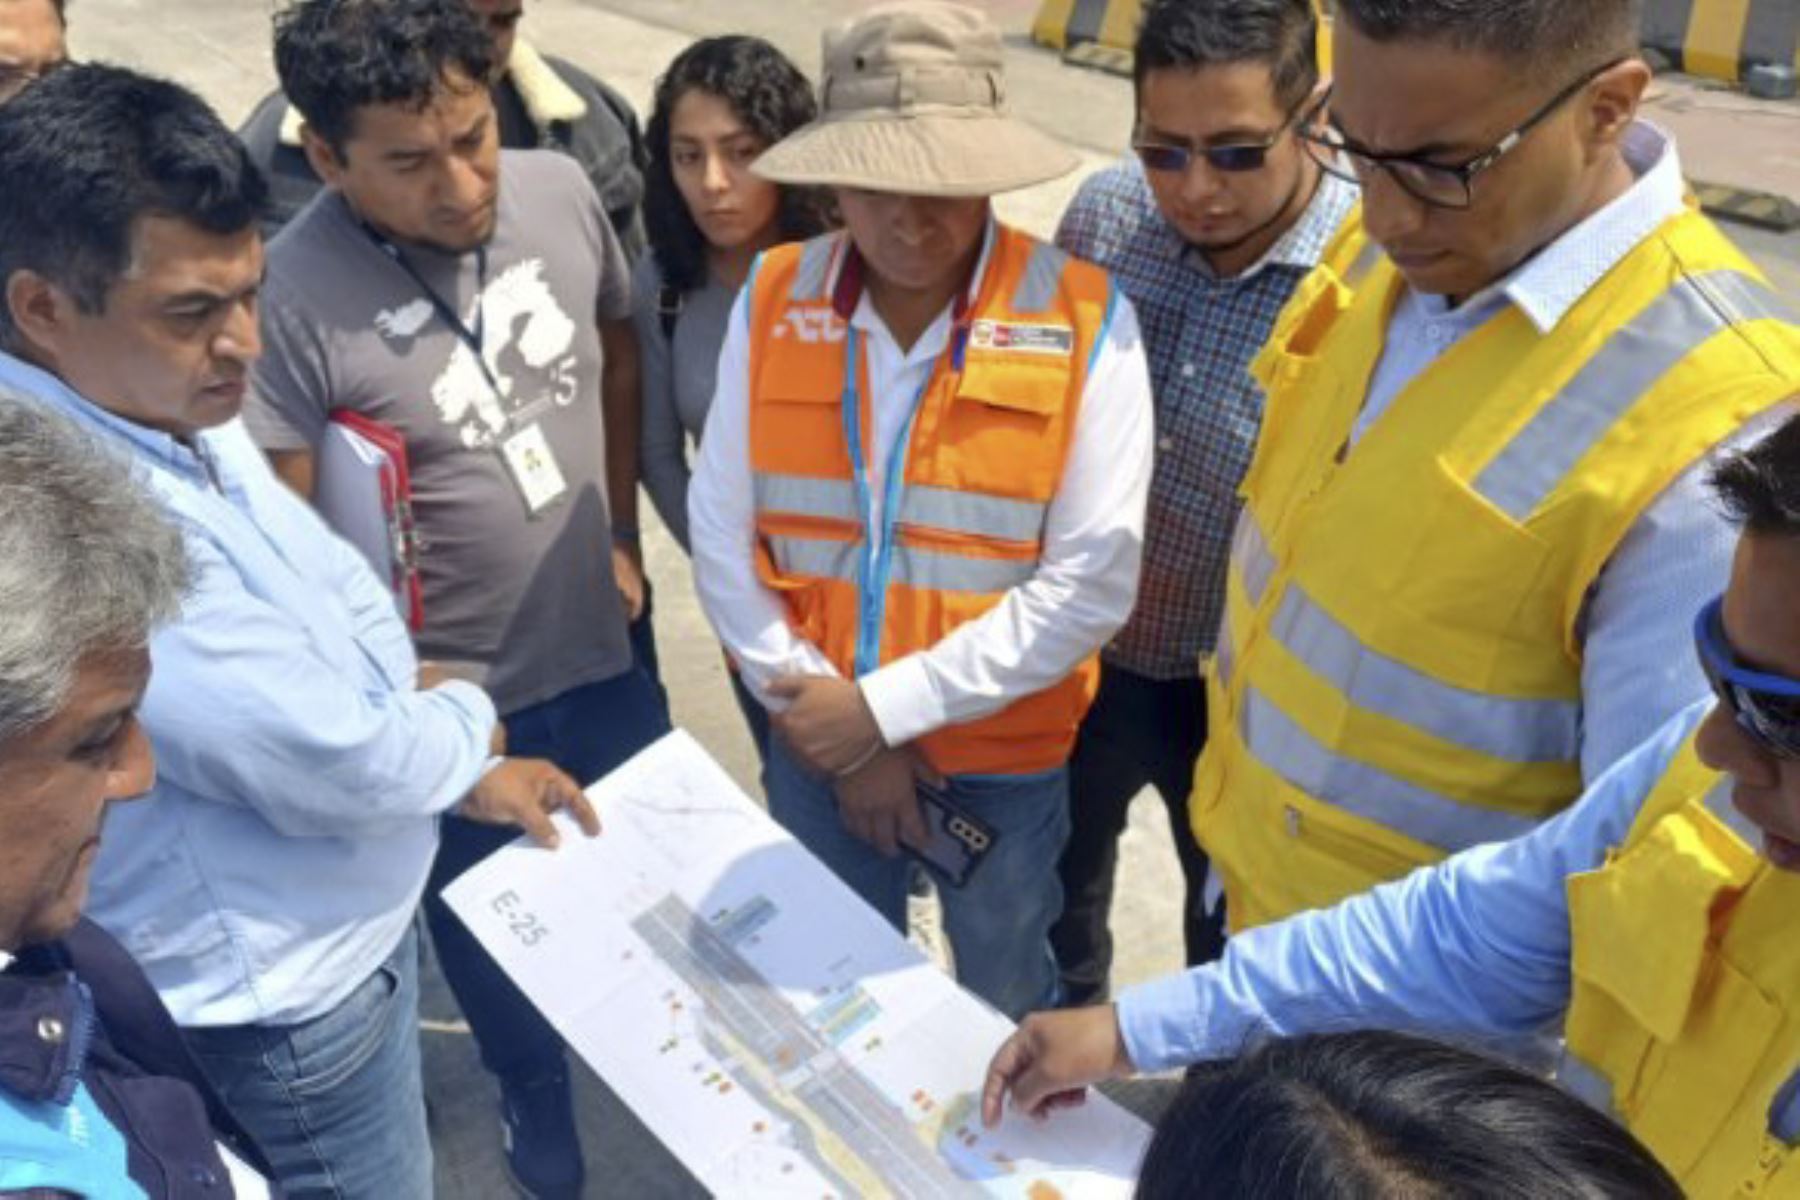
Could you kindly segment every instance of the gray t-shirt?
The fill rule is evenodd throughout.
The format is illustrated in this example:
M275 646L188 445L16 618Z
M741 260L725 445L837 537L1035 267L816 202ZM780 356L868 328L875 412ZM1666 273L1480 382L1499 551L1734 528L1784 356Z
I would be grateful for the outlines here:
M624 320L630 312L629 267L581 168L562 155L540 150L502 153L497 229L486 249L485 288L476 252L458 256L409 246L404 257L473 332L479 291L485 354L501 394L496 394L469 348L407 271L383 249L335 191L323 192L270 245L262 308L264 350L245 417L258 443L268 450L316 448L333 410L348 409L398 429L406 440L421 558L425 624L417 639L421 657L444 662L484 682L502 713L510 713L628 669L631 659L624 612L612 571L600 387L602 356L596 320ZM533 517L499 450L501 441L535 425L541 430L567 488L560 498Z
M737 293L710 275L704 287L684 295L672 338L666 331L658 308L663 279L652 252L640 258L633 275L633 310L641 353L643 398L641 452L641 480L660 516L683 549L688 547L686 500L690 470L686 455L688 440L698 443L713 398L719 354Z

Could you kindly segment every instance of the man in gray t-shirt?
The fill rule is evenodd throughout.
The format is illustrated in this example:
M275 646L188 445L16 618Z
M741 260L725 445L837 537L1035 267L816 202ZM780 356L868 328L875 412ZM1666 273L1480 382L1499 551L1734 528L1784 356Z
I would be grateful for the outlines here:
M632 660L622 603L613 579L600 388L603 358L599 323L630 319L630 268L580 168L549 152L502 152L496 229L481 251L460 254L384 240L362 222L341 190L326 191L270 244L262 313L265 348L248 417L254 436L292 479L294 451L308 454L321 443L331 411L345 408L395 428L406 441L415 521L423 542L419 560L425 620L417 639L421 657L483 682L504 715L623 672ZM534 507L509 461L507 445L536 429L555 460L543 490L562 494ZM485 366L465 339L480 316ZM460 330L436 310L441 300L464 326Z
M264 344L246 421L285 479L310 495L315 455L333 412L344 409L394 428L406 441L424 591L420 654L435 670L482 680L503 717L510 751L548 758L586 785L669 730L665 697L633 653L628 627L645 603L635 538L638 370L627 263L594 189L575 162L549 151L501 151L490 90L492 45L464 0L403 0L375 7L341 0L300 0L277 21L276 58L285 93L304 118L303 145L327 187L270 245L261 311ZM437 897L443 886L506 840L450 817L424 903L441 965L500 1089L509 1167L531 1196L578 1196L583 1174L561 1041Z

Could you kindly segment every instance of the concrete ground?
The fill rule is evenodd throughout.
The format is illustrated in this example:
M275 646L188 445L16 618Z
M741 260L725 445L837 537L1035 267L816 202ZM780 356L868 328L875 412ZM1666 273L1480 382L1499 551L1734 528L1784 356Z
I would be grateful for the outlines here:
M787 0L753 5L739 0L530 0L525 35L607 79L645 111L656 74L694 35L751 31L771 39L816 78L819 31L830 22L866 6L866 0ZM71 9L75 50L83 58L111 60L179 78L199 90L235 125L274 84L269 51L270 0L80 0ZM493 1085L477 1064L469 1037L436 973L428 969L424 1035L427 1089L438 1156L439 1194L449 1200L486 1200L511 1194L503 1175ZM1747 184L1800 198L1800 104L1751 105L1732 92L1692 81L1659 82L1651 114L1680 134L1692 173L1708 181ZM657 624L664 672L679 723L691 730L754 795L754 757L727 688L717 649L694 598L684 557L663 531L652 528L645 549L657 590ZM1132 124L1129 84L1118 78L1065 66L1026 37L1038 0L988 0L984 6L1007 31L1010 96L1017 111L1080 151L1085 173L1120 154ZM1124 846L1117 912L1118 982L1128 984L1179 966L1178 877L1162 806L1152 801L1137 804ZM693 1183L599 1081L582 1071L578 1098L592 1176L590 1196L655 1197L701 1194ZM1732 230L1789 296L1800 296L1800 236ZM1049 233L1079 176L1002 199L1007 218L1040 234ZM1154 1096L1140 1091L1126 1095L1136 1105L1154 1105Z

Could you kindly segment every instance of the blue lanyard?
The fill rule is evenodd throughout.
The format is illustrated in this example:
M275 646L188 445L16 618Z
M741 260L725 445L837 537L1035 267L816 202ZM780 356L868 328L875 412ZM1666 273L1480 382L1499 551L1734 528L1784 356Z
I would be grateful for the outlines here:
M855 492L865 534L859 562L859 622L854 673L859 677L879 667L880 638L894 543L893 532L904 487L903 475L914 424L932 376L928 375L913 397L903 428L890 451L884 489L881 535L876 539L872 507L872 492L866 465L861 424L859 371L860 343L857 328L849 326L845 350L845 378L841 401L846 435L852 462Z
M451 304L425 280L423 276L395 244L366 223L361 223L364 232L383 252L403 270L431 305L438 318L451 329L470 351L484 379L504 409L506 397L485 357L485 331L484 296L487 277L487 248L485 244L477 248L477 290L474 326L470 327Z

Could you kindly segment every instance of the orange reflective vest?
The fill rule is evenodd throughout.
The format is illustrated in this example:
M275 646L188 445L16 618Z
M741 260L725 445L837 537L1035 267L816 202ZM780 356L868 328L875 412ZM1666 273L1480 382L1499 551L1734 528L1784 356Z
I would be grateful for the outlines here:
M936 644L958 627L985 614L1037 571L1047 510L1060 485L1088 372L1106 328L1115 294L1105 273L1016 231L997 225L981 281L918 398L885 473L882 531L871 530L870 477L872 415L865 353L832 297L849 244L841 233L768 251L751 282L749 419L760 580L783 599L791 626L851 678ZM988 718L942 729L921 741L927 760L942 773L1030 773L1062 765L1097 684L1097 662L1091 659L1062 683L1017 701Z

